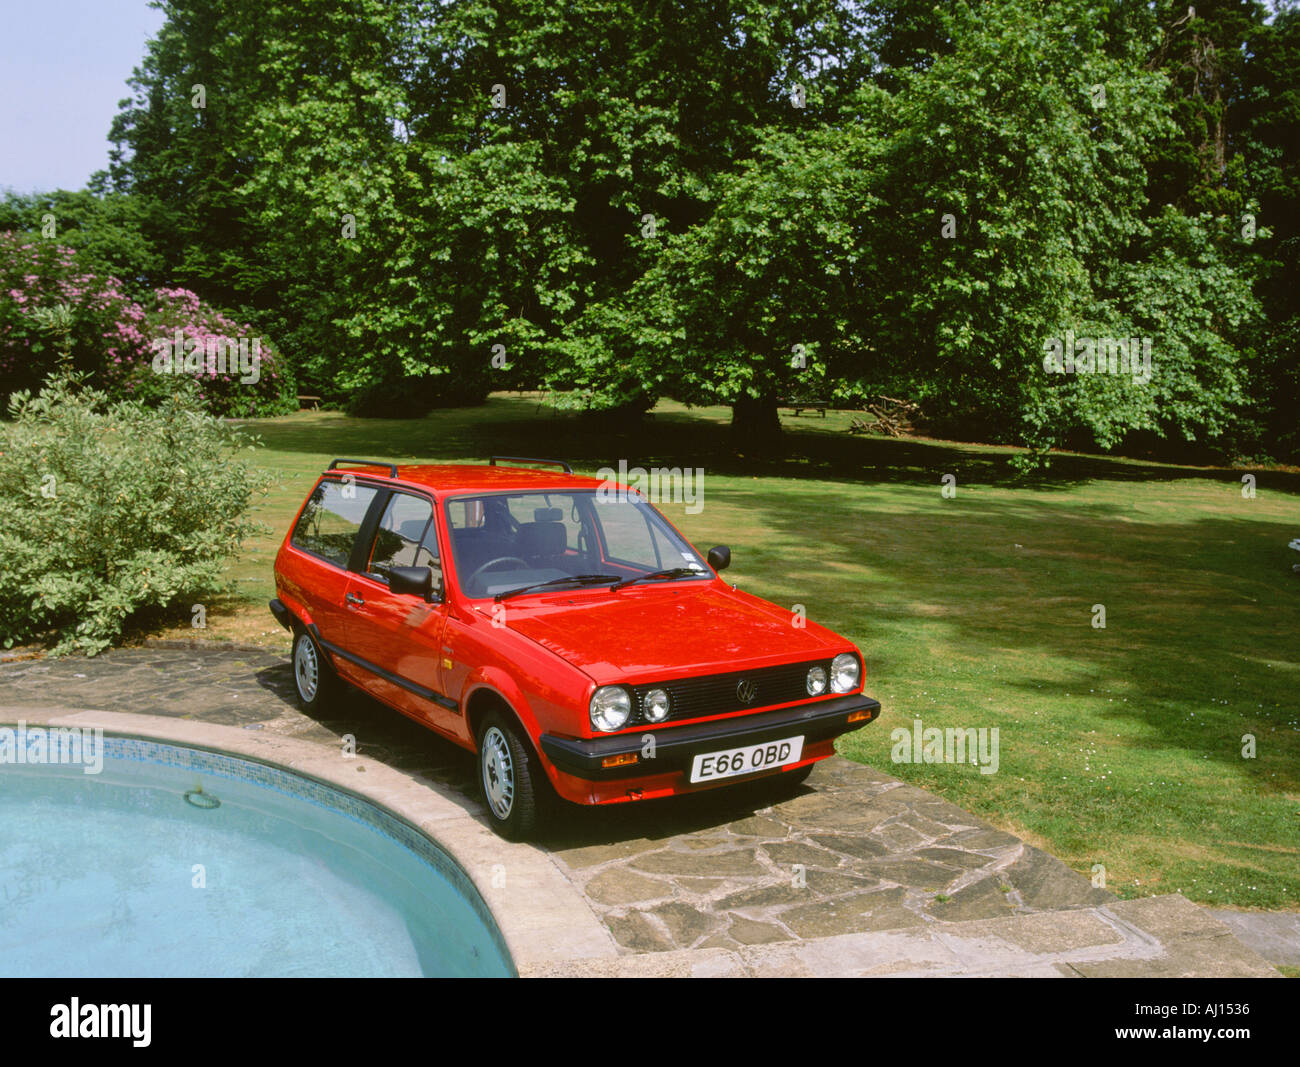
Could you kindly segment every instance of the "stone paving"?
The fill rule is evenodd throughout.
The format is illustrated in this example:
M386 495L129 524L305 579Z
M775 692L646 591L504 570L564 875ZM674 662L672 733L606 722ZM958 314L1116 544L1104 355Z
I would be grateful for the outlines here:
M1234 938L1227 927L1177 893L1098 906L955 922L941 921L900 929L751 945L737 949L703 948L559 961L521 968L521 975L529 977L981 977L1062 978L1095 977L1279 977L1277 970Z
M775 779L688 797L595 809L566 807L565 818L538 841L582 893L625 954L670 954L686 950L722 950L729 960L754 948L887 931L926 933L967 923L1087 909L1107 911L1118 900L1057 860L947 802L871 768L836 757L818 764L804 785L791 787ZM358 753L447 788L467 810L485 819L476 795L473 756L356 692L328 719L312 719L297 709L287 654L250 649L146 648L117 650L94 658L36 659L0 664L0 706L62 706L167 716L276 733L336 748L343 734L355 735Z
M1053 858L936 797L876 771L837 757L819 764L803 788L757 785L730 797L685 798L654 812L647 807L607 813L625 816L605 841L587 843L592 831L546 841L623 947L639 952L694 948L725 948L925 925L1100 905L1116 900Z

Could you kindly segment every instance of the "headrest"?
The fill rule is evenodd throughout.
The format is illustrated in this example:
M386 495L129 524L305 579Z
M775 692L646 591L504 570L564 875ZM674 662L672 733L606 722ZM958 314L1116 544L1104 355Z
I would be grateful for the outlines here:
M554 556L562 555L565 551L567 544L566 530L561 522L540 522L520 524L515 550L523 557Z
M414 519L404 521L397 526L397 533L407 541L419 541L423 534L428 523L427 519Z

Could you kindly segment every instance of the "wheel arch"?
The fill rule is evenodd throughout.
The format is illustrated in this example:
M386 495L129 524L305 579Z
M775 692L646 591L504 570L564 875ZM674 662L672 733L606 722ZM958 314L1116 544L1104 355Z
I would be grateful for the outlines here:
M518 725L520 732L531 748L536 752L537 748L527 724L512 703L497 689L488 685L479 685L467 698L465 706L465 718L474 750L478 752L480 727L484 719L494 710L502 712L510 717Z

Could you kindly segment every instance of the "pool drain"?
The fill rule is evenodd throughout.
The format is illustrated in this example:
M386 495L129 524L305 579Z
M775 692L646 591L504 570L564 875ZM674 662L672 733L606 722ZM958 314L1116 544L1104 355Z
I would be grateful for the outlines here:
M187 803L194 807L206 810L211 810L220 806L221 802L218 798L211 794L206 793L199 789L189 790L184 793L184 798Z

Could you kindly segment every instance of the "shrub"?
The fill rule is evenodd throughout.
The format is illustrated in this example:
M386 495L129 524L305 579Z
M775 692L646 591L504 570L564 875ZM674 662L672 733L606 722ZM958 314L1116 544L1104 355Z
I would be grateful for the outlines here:
M67 376L51 377L37 396L25 391L10 397L11 422L0 424L0 645L35 639L53 642L55 655L79 649L92 654L114 643L133 614L146 609L185 609L224 590L223 564L258 526L246 517L254 496L265 492L265 482L235 454L254 441L202 409L196 384L182 377L156 409L137 401L113 400Z
M159 288L140 303L128 297L120 280L82 266L74 251L48 241L0 232L0 395L35 389L48 374L66 367L89 375L92 384L117 398L134 397L156 404L172 394L179 377L191 377L199 382L198 397L210 412L223 416L246 417L286 413L296 408L295 387L284 358L270 340L186 290ZM182 374L158 373L159 342L166 342L173 354L178 337L182 348ZM244 363L230 357L243 343ZM257 355L250 371L249 355Z
M297 409L295 386L275 345L248 325L211 306L187 289L156 289L147 317L146 332L152 346L147 359L115 365L120 372L107 380L118 383L117 390L155 402L170 394L178 377L190 376L199 383L198 397L210 413L230 417L254 417L287 413ZM176 358L177 339L183 348L179 362ZM168 347L159 361L159 342ZM172 373L159 373L159 366L167 366ZM178 364L189 368L183 373L177 368Z
M73 250L50 242L0 231L0 391L6 394L35 388L67 358L69 366L104 381L109 369L145 359L149 352L145 309L126 295L118 279L97 275L78 266ZM62 320L63 328L51 329L53 319Z

